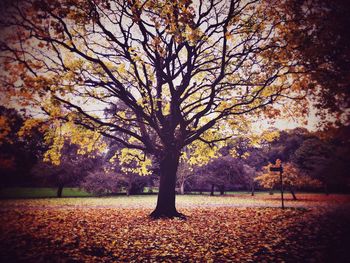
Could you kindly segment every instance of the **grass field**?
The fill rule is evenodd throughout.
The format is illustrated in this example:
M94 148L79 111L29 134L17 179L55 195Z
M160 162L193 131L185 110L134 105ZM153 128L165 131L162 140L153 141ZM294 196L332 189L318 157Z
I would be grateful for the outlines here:
M57 188L39 187L15 187L11 188L6 188L0 189L0 198L33 198L52 197L56 197L57 195ZM92 194L86 192L78 188L64 188L63 191L62 195L65 197L79 197L92 196Z
M12 187L0 189L0 198L35 198L56 197L57 195L57 188L41 187ZM90 197L94 196L94 195L76 187L74 188L70 187L68 188L64 188L62 193L63 197ZM248 193L246 192L239 192L229 191L225 194L235 194ZM147 194L149 193L149 189L147 187L144 189L144 193ZM156 194L158 189L152 189L152 193ZM193 192L190 194L201 194L198 192ZM215 195L219 195L219 192L214 192ZM210 195L207 191L204 195ZM259 192L256 193L259 194Z
M6 199L7 198L40 198L57 197L57 188L41 187L10 187L6 188L0 189L0 198ZM68 187L63 189L62 197L93 197L94 195L76 187ZM231 195L250 194L250 192L242 191L228 191L224 194ZM204 193L196 192L191 192L191 194L197 195L201 194L202 195L209 195L209 192L202 192ZM144 192L145 194L149 194L149 188L145 187ZM153 188L151 193L157 194L157 189ZM266 194L266 192L257 192L254 194L258 195L262 194ZM219 195L219 192L214 192L214 195ZM274 192L278 195L278 190ZM122 192L125 194L127 192Z
M187 220L171 219L151 220L148 216L156 204L156 195L138 196L67 198L6 199L0 201L0 262L185 262L345 262L348 258L348 249L347 245L350 240L350 231L348 224L350 217L350 195L299 194L296 202L287 197L285 210L279 209L280 203L279 196L262 193L253 197L245 192L232 195L212 197L208 196L192 195L177 196L177 209L187 215Z

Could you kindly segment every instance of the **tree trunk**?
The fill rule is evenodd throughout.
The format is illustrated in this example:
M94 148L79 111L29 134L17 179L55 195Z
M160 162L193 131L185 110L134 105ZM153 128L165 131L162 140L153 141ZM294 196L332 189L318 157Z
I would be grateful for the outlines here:
M130 181L130 177L129 179L127 189L127 193L126 191L127 196L130 196L132 189L132 183Z
M184 187L184 182L182 182L180 188L180 194L183 195L184 195L185 192Z
M63 185L59 185L57 191L57 197L60 198L62 197L63 188L64 186Z
M175 201L176 175L179 162L179 154L174 153L170 152L160 161L160 179L158 197L157 201L157 205L154 211L149 215L153 218L171 218L178 217L185 218L185 216L177 211L175 205Z
M253 182L251 185L251 196L254 196L255 194L255 186Z
M224 186L220 186L220 195L224 195L225 193L225 187Z
M210 196L214 196L214 186L212 183L211 187L211 191Z
M293 197L293 200L297 200L297 198L295 194L295 191L292 189L290 189L290 191Z
M327 196L329 195L329 192L328 183L325 183L324 186L324 191Z

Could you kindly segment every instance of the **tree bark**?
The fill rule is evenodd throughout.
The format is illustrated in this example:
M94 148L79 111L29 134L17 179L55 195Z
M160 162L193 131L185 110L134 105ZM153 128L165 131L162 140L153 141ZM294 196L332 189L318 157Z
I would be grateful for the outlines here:
M214 196L214 186L212 183L211 187L211 191L210 196Z
M132 182L130 180L132 179L129 178L127 189L127 194L126 192L127 196L130 196L132 193Z
M174 153L170 152L164 156L164 158L160 162L160 179L158 197L157 201L157 205L154 211L149 215L153 218L172 218L176 217L185 218L185 216L177 211L175 205L175 201L176 193L175 195L176 181L176 175L179 162L179 154Z
M62 197L63 188L64 186L63 185L59 185L57 191L57 197L60 198Z
M329 192L328 183L325 183L324 186L324 191L327 196L329 195Z
M225 193L225 187L224 186L220 186L220 195L224 195Z
M290 191L293 197L293 200L297 200L297 198L295 194L295 191L292 189L290 189Z
M184 182L182 182L180 188L180 194L183 195L184 195L185 192L184 187Z

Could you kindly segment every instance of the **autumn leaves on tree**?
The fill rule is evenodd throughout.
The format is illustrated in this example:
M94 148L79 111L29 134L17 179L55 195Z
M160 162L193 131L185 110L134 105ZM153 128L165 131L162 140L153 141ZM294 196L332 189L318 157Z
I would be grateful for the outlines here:
M1 47L3 52L2 67L7 73L1 76L4 91L16 96L18 104L40 110L53 122L65 122L66 132L73 133L77 126L91 131L90 137L102 135L111 139L125 149L118 156L133 156L146 168L151 159L159 165L160 181L157 206L152 217L169 217L180 216L175 207L176 174L183 149L196 143L211 146L246 130L257 115L274 117L284 111L283 100L298 98L304 95L301 84L303 79L293 77L300 69L295 61L288 59L288 44L283 38L283 25L288 22L285 17L281 16L272 1L261 3L257 1L180 0L144 1L137 0L119 1L100 0L96 1L66 0L29 0L6 4L7 14L0 20L8 27L3 33Z

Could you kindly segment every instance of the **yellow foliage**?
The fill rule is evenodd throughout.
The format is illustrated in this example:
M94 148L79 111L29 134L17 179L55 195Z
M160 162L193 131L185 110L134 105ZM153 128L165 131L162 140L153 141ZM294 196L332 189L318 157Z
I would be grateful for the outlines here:
M7 137L11 131L10 124L10 120L5 116L1 115L0 118L0 145L5 141L7 140Z
M265 140L267 142L271 142L279 138L280 134L278 130L274 130L272 131L267 131L263 132L261 136L261 140Z
M170 114L170 102L166 102L163 110L163 114L166 115Z
M118 73L122 75L123 75L127 72L125 66L124 62L123 64L122 62L117 68Z
M102 140L101 135L98 131L92 131L84 128L75 124L71 121L63 123L59 121L54 121L51 125L50 129L47 130L44 137L46 144L50 145L49 149L44 153L44 161L51 162L52 164L59 165L61 157L61 151L63 147L65 142L71 143L79 146L79 149L77 153L82 155L96 151L100 152L104 152L107 148L107 144Z
M188 146L188 148L190 152L189 156L184 157L182 158L187 159L187 162L191 165L197 165L201 166L206 164L213 158L220 156L218 151L220 147L216 146L209 146L208 144L201 141L195 141L195 142Z
M123 148L121 151L116 153L110 160L110 162L114 162L115 159L118 158L122 168L121 168L123 172L130 173L134 173L143 176L151 174L150 168L152 164L152 160L148 157L141 151L137 149L133 149Z
M278 130L275 130L271 131L264 131L263 133L259 134L252 135L250 138L250 145L255 146L253 147L258 147L262 144L267 142L271 142L277 139L280 135Z
M25 120L21 128L20 129L17 134L20 137L22 137L26 135L35 127L37 127L42 124L43 120L39 119L30 118L30 119Z

